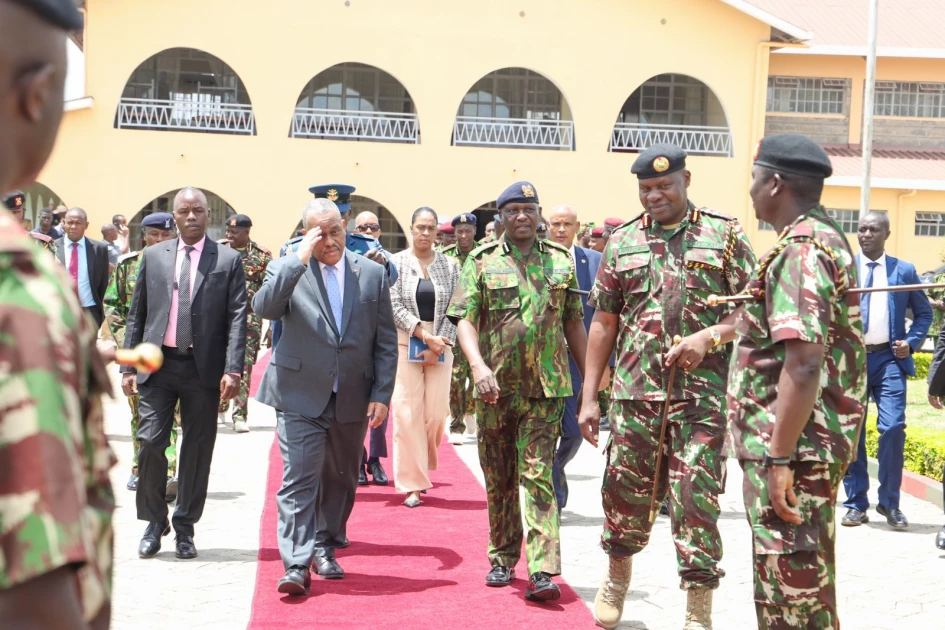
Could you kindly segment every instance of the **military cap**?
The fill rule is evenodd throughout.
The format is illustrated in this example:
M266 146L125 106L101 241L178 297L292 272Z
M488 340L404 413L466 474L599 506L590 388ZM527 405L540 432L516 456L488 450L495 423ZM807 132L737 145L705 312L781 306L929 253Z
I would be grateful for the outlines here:
M602 238L604 235L604 228L602 227L595 227L595 228L591 230L591 232L590 236L593 237L598 238Z
M83 18L77 7L75 0L12 0L32 11L48 22L61 29L70 31L82 29L83 25Z
M350 196L357 189L353 186L347 185L330 184L328 185L319 185L310 187L309 191L313 194L315 198L325 198L335 203L341 213L347 213L350 209Z
M497 208L500 209L509 203L540 203L537 193L533 185L526 181L520 181L511 185L501 193L497 199L496 204Z
M6 196L3 200L5 206L10 210L24 209L25 203L25 194L21 191L17 190Z
M806 136L798 134L779 134L764 138L759 142L753 159L755 164L769 168L779 173L791 174L800 176L825 179L831 176L833 171L831 162L825 150L817 143Z
M227 220L226 224L228 227L251 228L253 225L252 221L250 217L244 214L235 214Z
M174 229L175 224L173 217L170 213L152 213L143 218L141 225L143 229L151 227L167 231Z
M645 150L640 154L632 165L631 172L637 176L639 180L650 179L670 174L686 168L687 153L681 148L672 144L656 144Z
M475 214L469 213L463 213L452 219L451 223L454 228L458 225L466 225L477 226L477 218Z
M449 234L454 234L455 232L454 228L452 223L445 222L440 224L437 228L439 232Z
M547 225L543 222L539 222L536 229L538 231L547 231Z
M604 223L605 227L617 228L624 224L625 222L622 218L615 218L607 218Z

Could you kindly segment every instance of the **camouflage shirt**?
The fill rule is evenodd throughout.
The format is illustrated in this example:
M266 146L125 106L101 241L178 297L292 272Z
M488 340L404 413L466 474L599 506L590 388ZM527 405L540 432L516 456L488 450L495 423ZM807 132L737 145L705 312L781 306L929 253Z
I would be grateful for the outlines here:
M757 261L752 249L737 220L708 209L698 209L691 206L683 221L674 229L665 229L646 213L616 229L612 234L604 251L589 304L599 310L620 316L612 398L618 400L662 401L665 397L669 370L664 367L664 357L675 335L688 336L720 322L733 310L727 305L709 306L709 295L731 295L740 292L749 282ZM671 400L724 397L729 353L725 346L706 355L699 367L693 370L676 372Z
M570 251L551 241L536 241L527 257L503 239L472 250L464 264L459 285L446 314L453 320L465 319L478 326L480 350L484 361L493 371L502 396L513 394L533 398L570 397L572 391L563 321L583 321L583 306L579 295L565 289L578 287Z
M466 260L473 250L466 252L459 248L458 244L453 244L443 249L442 253L457 260L460 268L462 268Z
M847 465L855 456L855 438L864 418L866 397L866 356L858 295L837 295L841 291L856 284L856 264L845 237L821 207L799 218L782 232L778 244L764 258L750 290L761 295L761 299L745 303L739 312L736 341L728 389L728 415L737 456L741 460L760 460L770 441L775 422L778 400L777 388L786 353L784 341L795 339L826 346L821 373L821 386L813 412L798 441L795 457L798 461L815 461Z
M260 246L253 241L249 240L247 247L241 250L237 250L241 256L247 283L247 295L248 313L252 315L252 310L251 305L253 297L262 285L265 278L265 271L267 266L273 259L271 253L266 249Z
M124 336L127 319L140 265L140 257L141 251L135 251L120 257L119 258L104 297L105 316L108 327L119 348L124 346Z
M115 503L107 472L115 461L105 435L100 394L110 391L109 381L96 346L96 331L90 319L83 315L67 274L54 258L44 254L6 211L0 211L0 418L0 589L8 589L68 565L76 565L85 620L93 619L110 597L112 553L112 514Z
M945 321L945 310L940 309L933 306L933 321L929 331L929 335L933 335L937 337L940 332ZM942 301L945 297L945 289L936 288L926 290L929 300ZM936 284L945 282L945 273L941 273L933 277L930 282Z

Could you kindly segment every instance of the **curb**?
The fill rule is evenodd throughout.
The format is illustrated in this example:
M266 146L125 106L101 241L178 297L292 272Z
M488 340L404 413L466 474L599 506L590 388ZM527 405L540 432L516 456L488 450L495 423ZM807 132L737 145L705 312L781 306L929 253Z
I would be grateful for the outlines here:
M917 498L934 504L941 508L945 507L943 500L943 487L941 482L935 480L904 469L902 478L901 491ZM875 482L878 478L878 460L870 457L868 461L868 471L870 476Z

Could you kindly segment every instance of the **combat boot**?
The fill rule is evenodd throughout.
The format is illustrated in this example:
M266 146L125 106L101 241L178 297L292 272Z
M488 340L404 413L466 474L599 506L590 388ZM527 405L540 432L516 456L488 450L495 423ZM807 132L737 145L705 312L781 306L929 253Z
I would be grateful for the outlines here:
M595 621L600 627L610 630L616 627L621 620L625 598L630 585L632 570L632 556L618 557L610 555L608 573L602 582L595 599L594 614Z
M694 587L687 590L687 606L684 630L712 630L712 625L711 618L713 590L706 587Z

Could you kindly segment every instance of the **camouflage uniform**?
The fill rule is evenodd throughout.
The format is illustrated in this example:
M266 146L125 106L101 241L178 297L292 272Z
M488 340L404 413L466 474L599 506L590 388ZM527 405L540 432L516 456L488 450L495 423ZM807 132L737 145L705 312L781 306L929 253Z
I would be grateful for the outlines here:
M252 311L252 299L263 283L266 268L273 258L270 252L249 239L246 249L239 250L242 260L247 283L247 336L246 349L243 372L238 395L234 399L234 409L232 415L232 419L234 423L238 421L247 422L248 397L252 371L255 364L261 341L262 319ZM220 401L218 413L225 413L229 405L229 401Z
M866 386L866 359L858 295L838 296L848 285L855 285L856 265L841 229L819 207L802 216L782 232L778 245L764 257L752 289L761 299L746 303L740 312L728 392L729 417L736 454L744 471L744 494L747 516L753 534L755 602L759 628L839 628L835 589L835 502L843 472L854 457L858 434L865 416ZM794 490L804 525L793 525L778 518L768 499L767 469L760 462L773 433L778 394L777 385L785 359L784 341L794 339L825 345L820 391L813 412L798 441L791 466L794 473Z
M124 344L125 328L140 264L140 251L120 256L104 297L105 321L113 338L120 349ZM133 452L132 475L138 477L138 455L140 448L137 433L140 419L139 408L139 395L128 396L128 401L131 412L131 433L135 446ZM168 463L168 477L176 477L177 463L176 445L180 423L179 402L175 412L175 421L170 434L170 443L165 452Z
M709 306L707 298L712 294L729 295L740 292L748 283L757 260L737 220L721 214L691 206L680 225L666 230L646 213L615 230L608 241L589 303L602 312L620 315L610 413L611 433L607 447L607 463L602 490L606 520L601 542L604 551L616 557L635 555L647 545L650 531L649 509L655 478L660 480L655 504L661 504L668 488L671 500L671 520L682 589L704 586L715 589L723 572L717 565L722 555L722 544L717 525L720 512L718 497L723 490L725 418L723 408L729 351L723 346L709 352L697 369L676 371L666 439L668 454L660 471L653 470L669 371L664 365L664 357L675 335L686 337L718 323L730 313L730 306Z
M945 321L945 310L941 310L933 306L933 321L928 334L934 336L937 344L938 336ZM945 297L945 289L936 288L934 289L928 289L926 293L929 300L942 301ZM945 282L945 272L932 277L931 283L937 284Z
M529 575L539 572L560 575L559 519L552 479L552 466L565 400L572 390L563 325L565 321L583 321L584 309L579 294L566 292L567 288L578 289L570 250L550 241L536 241L527 258L503 239L472 250L464 264L459 287L447 313L453 320L465 319L479 327L478 341L485 364L494 371L500 397L494 406L484 403L475 389L479 454L486 482L490 527L489 562L494 566L514 567L520 557L523 537L519 493L520 483L524 488L527 533L526 548Z
M473 394L473 382L470 365L461 348L454 348L451 386L449 394L449 403L451 419L450 433L466 433L465 416L475 413L475 406ZM471 252L463 252L456 243L442 250L442 253L457 260L461 269L464 265L466 260Z
M77 566L78 585L85 621L91 621L109 604L111 589L114 494L107 473L116 460L107 443L100 395L110 391L109 381L96 346L96 331L90 319L83 315L66 273L54 258L44 254L5 210L0 210L0 366L0 461L3 471L0 477L0 589L9 589L69 565Z
M40 233L33 232L29 232L30 236L32 236L43 249L50 252L53 256L57 256L57 248L55 244L55 240L48 236Z

